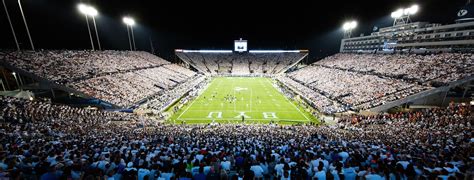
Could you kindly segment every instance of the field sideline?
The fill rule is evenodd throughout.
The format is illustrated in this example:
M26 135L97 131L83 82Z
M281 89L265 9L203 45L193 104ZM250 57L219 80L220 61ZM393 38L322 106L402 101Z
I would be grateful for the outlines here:
M269 78L255 77L219 77L213 79L203 93L199 95L196 99L188 103L172 116L168 121L172 123L209 123L213 121L221 123L245 123L250 124L257 123L263 123L267 124L272 121L281 124L290 124L307 123L311 122L318 123L317 119L294 102L289 100L274 87L273 80Z

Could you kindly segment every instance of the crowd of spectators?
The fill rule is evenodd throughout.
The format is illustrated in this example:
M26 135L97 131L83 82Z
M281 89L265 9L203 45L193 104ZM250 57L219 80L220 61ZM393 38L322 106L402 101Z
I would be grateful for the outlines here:
M307 99L313 107L326 114L330 114L338 112L342 112L348 110L348 108L337 102L310 88L301 84L290 78L286 76L280 76L276 78L286 86L291 88L290 89L298 94L302 97Z
M0 109L2 121L0 125L0 178L23 179L166 179L342 179L473 179L473 152L472 125L474 118L470 106L454 105L444 108L401 114L393 114L368 117L348 117L339 124L332 126L307 126L249 125L239 124L217 125L172 125L160 124L128 114L122 115L49 104L40 102L1 97Z
M424 91L448 84L451 82L467 78L472 78L474 70L474 56L469 53L464 54L456 53L448 53L428 55L402 54L371 54L339 53L316 62L310 65L287 74L287 76L305 87L297 85L299 90L308 88L342 104L352 110L359 110L368 109Z
M102 111L91 108L80 108L63 105L55 104L43 99L35 99L34 101L4 96L0 96L0 123L23 123L32 122L30 123L41 122L60 123L63 121L82 123L86 124L89 123L98 123L98 116L103 122L112 121L122 121L139 120L139 117L132 114L114 112Z
M423 86L417 84L409 83L399 79L390 78L373 75L323 67L318 65L312 65L288 74L289 77L311 89L321 93L332 99L336 100L355 108L368 108L385 103L386 101L393 100L405 97L421 91L429 89L429 87ZM358 106L363 104L365 106Z
M162 91L164 92L160 93L155 96L149 97L144 103L140 105L140 109L146 110L144 109L152 110L156 113L162 112L164 110L168 107L174 102L179 99L184 95L189 92L194 90L201 89L204 85L208 83L208 81L205 81L207 77L200 75L198 75L178 85L174 88L167 91ZM188 94L188 96L184 97L184 100L188 98L193 95Z
M422 83L447 83L472 76L474 71L474 56L470 53L447 53L427 55L407 54L366 54L340 53L316 62L315 64L333 68L337 68L345 70L349 70L359 72L366 72L372 74L376 74L389 77L393 77L410 81L414 81Z
M2 56L0 56L0 60L21 69L54 82L61 84L94 77L101 76L105 74L114 73L139 69L155 67L166 64L170 64L169 62L145 52L139 51L115 51L111 50L101 51L97 51L59 50L43 50L41 51L19 51L7 52Z
M186 82L191 78L196 76L197 74L185 68L175 65L173 68L169 65L165 65L159 67L139 70L131 72L113 74L84 80L83 81L73 82L70 86L91 96L99 98L121 106L132 105L145 98L159 94L166 95L166 92L170 92L180 84Z
M166 93L182 83L197 75L196 73L188 69L164 60L147 52L135 51L77 51L67 50L59 51L48 50L35 52L30 51L12 52L7 52L0 57L0 61L4 62L38 76L80 91L92 97L102 99L118 106L127 107L131 106L148 97Z
M275 74L282 73L288 69L292 65L306 56L306 53L202 53L176 52L176 55L183 60L188 62L202 72L210 75L219 74L245 75L252 74Z

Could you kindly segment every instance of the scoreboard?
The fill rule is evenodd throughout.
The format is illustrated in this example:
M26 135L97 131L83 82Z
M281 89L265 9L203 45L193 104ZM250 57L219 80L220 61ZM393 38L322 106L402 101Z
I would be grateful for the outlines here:
M234 51L239 52L246 52L247 50L247 40L243 40L241 39L239 40L235 40L234 43Z

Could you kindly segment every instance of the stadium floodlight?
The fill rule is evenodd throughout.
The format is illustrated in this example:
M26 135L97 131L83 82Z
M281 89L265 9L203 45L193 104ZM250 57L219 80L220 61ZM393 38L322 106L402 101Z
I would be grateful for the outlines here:
M92 17L95 31L99 50L101 50L101 46L96 24L95 17L96 15L97 17L98 13L97 9L91 6L84 4L83 5L82 3L77 6L79 11L83 14L85 15L88 29L89 34L91 42L92 49L95 50L94 44L93 42L89 24L88 16L90 16Z
M408 13L409 15L413 15L417 13L419 9L419 6L417 5L413 5L409 8L408 9Z
M87 5L83 4L79 4L78 7L79 11L85 15L91 16L95 16L98 15L98 11L94 7Z
M353 29L357 27L357 22L356 21L352 21L350 24L350 28Z
M84 14L87 14L88 9L87 11L88 7L88 6L84 4L80 4L77 6L79 11Z
M123 21L126 25L133 26L135 23L134 19L130 17L125 17L124 16Z
M17 77L15 72L12 72L12 76L13 75L18 88L21 89L20 84Z
M349 21L343 24L344 36L346 38L350 38L352 33L352 30L356 28L358 23L357 22L357 21L352 20L354 21Z
M404 13L404 9L402 8L399 9L391 13L391 17L394 18L398 18L402 17Z
M343 24L343 28L345 31L353 29L357 27L357 22L355 21L350 21L348 22L347 22Z
M298 53L301 51L299 50L250 50L249 53Z
M135 22L133 18L126 16L127 17L123 17L122 21L126 24L127 28L128 38L129 40L130 50L136 50L134 35L133 31L133 27L135 24ZM132 40L133 42L133 48L132 45Z
M93 16L97 16L98 14L97 8L96 10L94 7L89 6L88 11L87 10L88 15Z
M401 8L391 13L391 17L395 20L394 21L393 25L405 24L411 22L410 17L412 15L416 14L419 10L419 6L415 4L408 8Z
M346 22L345 24L344 22L343 29L345 31L346 31L350 29L350 23Z

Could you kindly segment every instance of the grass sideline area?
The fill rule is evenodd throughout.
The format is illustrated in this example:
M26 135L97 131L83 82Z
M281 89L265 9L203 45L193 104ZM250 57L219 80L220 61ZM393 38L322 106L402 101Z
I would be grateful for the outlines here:
M284 125L308 123L319 124L319 120L298 104L296 100L291 100L286 97L275 87L272 79L260 77L216 77L210 82L205 90L195 99L189 102L172 115L167 122L172 123L184 123L188 124L207 123L215 122L220 123L235 123L258 124L267 124L271 122Z

